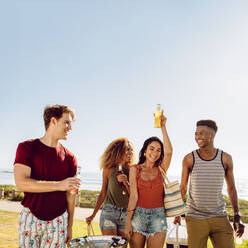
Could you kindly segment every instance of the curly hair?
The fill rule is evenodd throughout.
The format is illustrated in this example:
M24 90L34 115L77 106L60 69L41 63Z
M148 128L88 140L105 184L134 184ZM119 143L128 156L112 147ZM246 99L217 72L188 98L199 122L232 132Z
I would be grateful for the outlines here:
M125 152L126 147L129 145L130 145L132 150L133 150L133 146L131 142L126 138L118 138L114 140L109 144L101 157L100 162L100 168L103 169L115 167L122 161L122 158ZM132 152L130 164L133 164L134 162L134 153Z
M158 137L152 136L154 137L151 137L146 140L145 141L142 148L139 153L139 159L138 164L140 164L144 163L146 159L145 155L144 155L147 149L148 145L155 141L156 142L158 142L161 146L161 153L159 159L155 162L155 166L161 165L160 164L162 161L164 157L164 147L162 142Z

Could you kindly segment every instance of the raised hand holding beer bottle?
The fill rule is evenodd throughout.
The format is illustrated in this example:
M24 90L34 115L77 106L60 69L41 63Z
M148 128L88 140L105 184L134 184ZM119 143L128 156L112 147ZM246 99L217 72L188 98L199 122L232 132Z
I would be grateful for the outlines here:
M157 109L155 113L154 114L155 121L154 123L154 127L157 128L163 128L161 127L165 126L167 119L164 115L164 110L161 110L161 104L157 104Z
M163 128L161 127L165 126L167 119L164 114L164 110L161 111L160 120L160 127Z
M154 115L155 119L154 126L156 128L160 128L161 127L160 122L160 118L162 113L161 110L161 104L157 104L157 108L155 114Z

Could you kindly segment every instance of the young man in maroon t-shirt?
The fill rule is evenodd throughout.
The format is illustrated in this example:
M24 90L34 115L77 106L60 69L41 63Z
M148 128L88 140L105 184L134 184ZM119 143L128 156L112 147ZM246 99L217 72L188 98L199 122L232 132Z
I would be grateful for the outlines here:
M24 207L19 217L19 247L65 247L66 243L72 238L72 228L75 200L75 195L72 190L80 187L80 179L75 177L77 166L77 161L74 155L58 142L62 139L66 140L68 132L72 129L71 124L75 117L74 111L68 107L63 105L52 105L45 108L43 117L44 119L46 132L42 138L30 140L23 142L18 145L14 166L14 172L17 189L24 192L24 197L22 204Z

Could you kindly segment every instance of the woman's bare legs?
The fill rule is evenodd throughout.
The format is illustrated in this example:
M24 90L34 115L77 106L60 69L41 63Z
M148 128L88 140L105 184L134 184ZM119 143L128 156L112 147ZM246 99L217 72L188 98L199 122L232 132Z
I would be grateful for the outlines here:
M117 235L123 237L125 237L125 233L118 230L101 230L103 235Z
M163 248L166 236L166 232L158 232L160 233L156 233L153 235L149 236L149 238L147 240L147 248Z
M129 245L130 243L130 248L144 248L145 246L146 236L142 235L141 233L135 232L134 232L131 237L130 241Z

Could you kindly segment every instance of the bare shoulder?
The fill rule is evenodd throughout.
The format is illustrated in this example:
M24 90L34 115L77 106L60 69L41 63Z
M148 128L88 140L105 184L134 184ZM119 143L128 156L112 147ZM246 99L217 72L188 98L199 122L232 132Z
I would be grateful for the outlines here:
M229 154L223 151L223 156L222 154L223 158L223 159L228 160L232 160L232 156Z
M102 174L102 191L106 191L110 175L111 175L114 169L115 168L104 168Z
M224 168L227 169L232 168L233 166L232 156L229 154L225 152L223 152L222 156L222 160Z
M137 164L133 164L135 165L131 165L129 168L131 169L129 169L130 171L130 175L128 176L132 177L132 175L136 176L137 170L139 167L139 165Z
M115 168L113 167L111 168L104 168L103 171L103 176L108 178L113 172Z
M186 167L190 169L193 167L194 161L194 157L192 153L189 153L184 157L183 162L183 167Z

